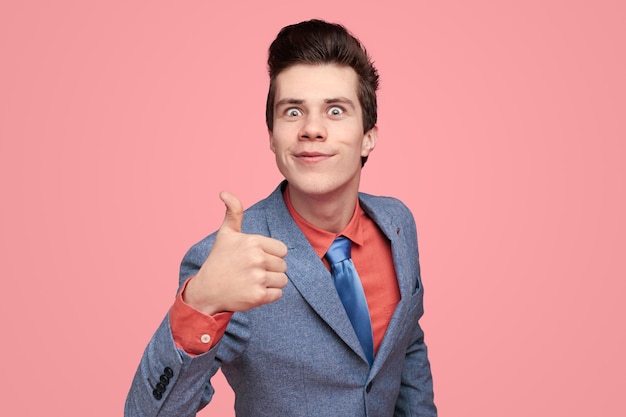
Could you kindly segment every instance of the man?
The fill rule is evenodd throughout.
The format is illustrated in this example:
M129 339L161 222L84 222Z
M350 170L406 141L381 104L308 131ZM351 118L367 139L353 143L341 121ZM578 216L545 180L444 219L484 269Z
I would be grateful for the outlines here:
M270 47L268 62L270 81L266 112L270 147L285 181L268 197L244 212L237 197L225 191L219 195L227 208L224 222L218 231L192 247L182 261L180 279L181 287L174 305L146 348L126 402L126 416L192 416L210 401L214 392L209 380L220 367L236 394L235 409L238 416L294 417L299 416L436 416L430 368L422 330L417 322L423 313L423 292L420 278L415 224L409 210L395 199L359 194L360 170L377 143L376 98L378 75L361 44L341 26L315 20L284 27Z

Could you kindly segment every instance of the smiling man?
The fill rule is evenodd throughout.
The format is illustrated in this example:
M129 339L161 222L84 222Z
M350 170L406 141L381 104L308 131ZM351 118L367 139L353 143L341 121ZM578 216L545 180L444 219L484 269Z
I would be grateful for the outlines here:
M146 348L126 402L125 416L193 416L210 401L214 393L210 379L220 367L234 391L236 416L316 416L436 416L430 367L419 320L423 313L423 290L420 276L415 222L409 210L398 200L359 193L361 170L377 141L376 112L377 73L360 42L339 25L313 20L284 27L270 47L268 62L270 81L266 111L270 148L285 179L270 196L244 211L235 195L225 192L219 194L227 209L221 229L192 247L181 262L180 289L173 306Z
M281 72L276 78L276 84L273 127L270 133L270 148L275 154L278 168L287 180L291 203L298 214L311 223L327 231L340 233L354 214L361 173L361 158L367 157L376 144L377 130L376 125L364 132L362 111L357 94L358 76L351 67L331 63L321 64L296 64Z

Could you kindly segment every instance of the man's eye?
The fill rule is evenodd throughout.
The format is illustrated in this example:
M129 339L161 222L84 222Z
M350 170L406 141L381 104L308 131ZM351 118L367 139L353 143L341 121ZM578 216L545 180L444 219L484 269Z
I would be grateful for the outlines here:
M340 107L334 106L335 107L331 107L328 111L328 114L334 116L338 116L342 114L343 114L344 110Z
M302 115L302 113L300 110L293 108L286 110L286 112L287 116L292 117L297 117Z

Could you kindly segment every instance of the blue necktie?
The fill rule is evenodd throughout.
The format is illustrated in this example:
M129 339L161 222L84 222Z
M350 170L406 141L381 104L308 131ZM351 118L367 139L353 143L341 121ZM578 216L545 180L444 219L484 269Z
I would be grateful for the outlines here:
M370 316L363 288L361 282L351 258L350 252L351 248L351 241L345 237L341 236L335 239L325 256L329 261L336 288L339 296L360 342L371 367L374 358L373 337Z

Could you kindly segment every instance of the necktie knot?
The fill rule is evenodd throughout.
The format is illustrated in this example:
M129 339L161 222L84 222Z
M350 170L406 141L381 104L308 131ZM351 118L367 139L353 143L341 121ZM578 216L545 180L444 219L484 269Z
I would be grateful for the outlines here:
M331 264L341 262L351 257L351 241L347 238L343 236L338 236L334 241L327 252L326 257Z

